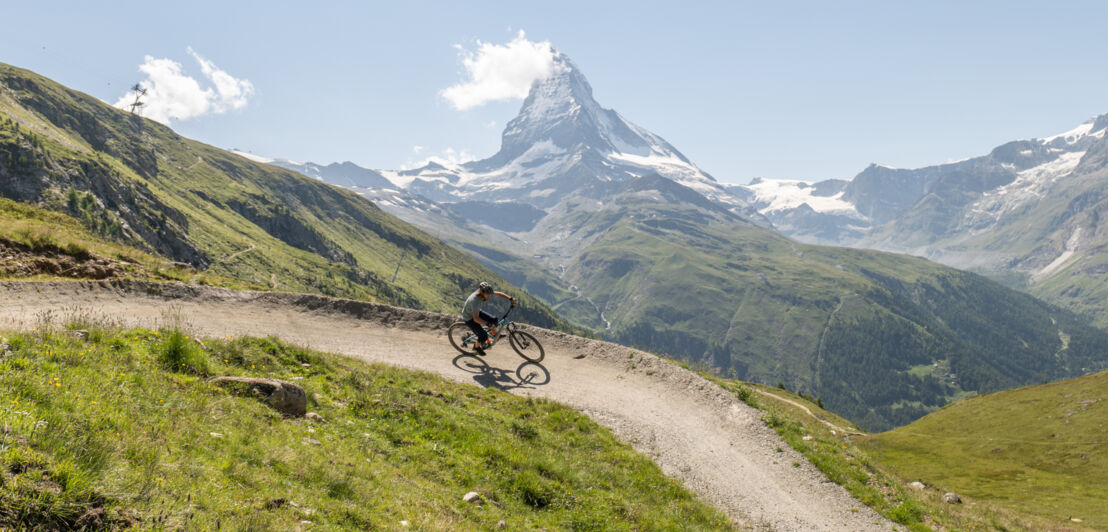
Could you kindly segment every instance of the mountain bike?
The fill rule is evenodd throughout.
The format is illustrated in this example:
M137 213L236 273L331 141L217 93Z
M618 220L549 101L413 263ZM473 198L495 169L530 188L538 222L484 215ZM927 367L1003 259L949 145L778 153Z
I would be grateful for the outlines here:
M511 346L521 357L529 362L537 363L543 360L545 353L541 343L531 334L518 329L513 321L507 320L513 309L509 309L497 322L498 335L493 339L493 344L484 348L486 351L499 342L501 338L507 337ZM478 354L475 348L478 340L477 336L464 321L458 321L449 326L448 335L451 345L460 352L467 355L474 355ZM488 327L482 326L487 331Z

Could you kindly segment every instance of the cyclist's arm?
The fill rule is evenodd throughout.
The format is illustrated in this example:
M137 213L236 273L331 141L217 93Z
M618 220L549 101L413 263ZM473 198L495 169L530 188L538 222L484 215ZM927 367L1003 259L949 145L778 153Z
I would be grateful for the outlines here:
M496 290L493 294L493 295L506 299L514 303L515 302L515 298L505 293L497 291Z

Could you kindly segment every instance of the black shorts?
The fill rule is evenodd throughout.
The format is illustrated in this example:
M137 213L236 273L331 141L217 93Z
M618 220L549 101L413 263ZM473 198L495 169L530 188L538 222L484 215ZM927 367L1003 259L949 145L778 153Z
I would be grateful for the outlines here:
M488 339L488 335L485 329L475 320L471 318L465 322L477 336L480 343L485 343ZM487 323L492 324L497 323L498 319L482 309L478 314L481 319Z

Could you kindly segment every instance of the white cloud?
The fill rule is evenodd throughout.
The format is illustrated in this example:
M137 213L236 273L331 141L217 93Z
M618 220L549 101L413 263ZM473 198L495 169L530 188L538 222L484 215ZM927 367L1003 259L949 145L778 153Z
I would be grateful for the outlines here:
M461 83L442 90L440 94L458 110L470 109L494 101L521 99L526 97L533 82L549 77L555 70L554 58L556 53L550 42L546 41L537 43L529 41L521 29L515 39L504 45L497 45L478 41L476 51L465 50L460 44L455 46L460 52L467 79Z
M253 84L248 80L235 78L195 52L190 46L187 51L200 65L201 71L209 86L205 87L195 78L185 74L181 64L168 58L159 59L148 55L138 69L148 77L138 84L147 93L139 99L143 102L140 113L144 116L169 125L171 120L185 120L210 114L219 114L245 107L254 90ZM135 99L136 93L131 91L123 95L114 105L128 110Z
M433 155L416 162L409 161L401 166L401 170L407 170L419 168L425 166L429 163L434 162L446 166L454 166L477 159L468 150L464 149L458 150L449 146L444 151L437 155ZM424 149L420 146L416 146L413 152L417 154Z

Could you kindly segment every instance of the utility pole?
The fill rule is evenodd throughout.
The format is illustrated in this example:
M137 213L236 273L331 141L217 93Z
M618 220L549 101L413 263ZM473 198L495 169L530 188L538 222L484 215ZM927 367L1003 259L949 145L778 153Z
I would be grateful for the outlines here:
M147 94L147 89L142 87L137 82L132 88L135 94L135 98L130 107L130 113L135 114L136 110L141 108L145 103L139 100Z

